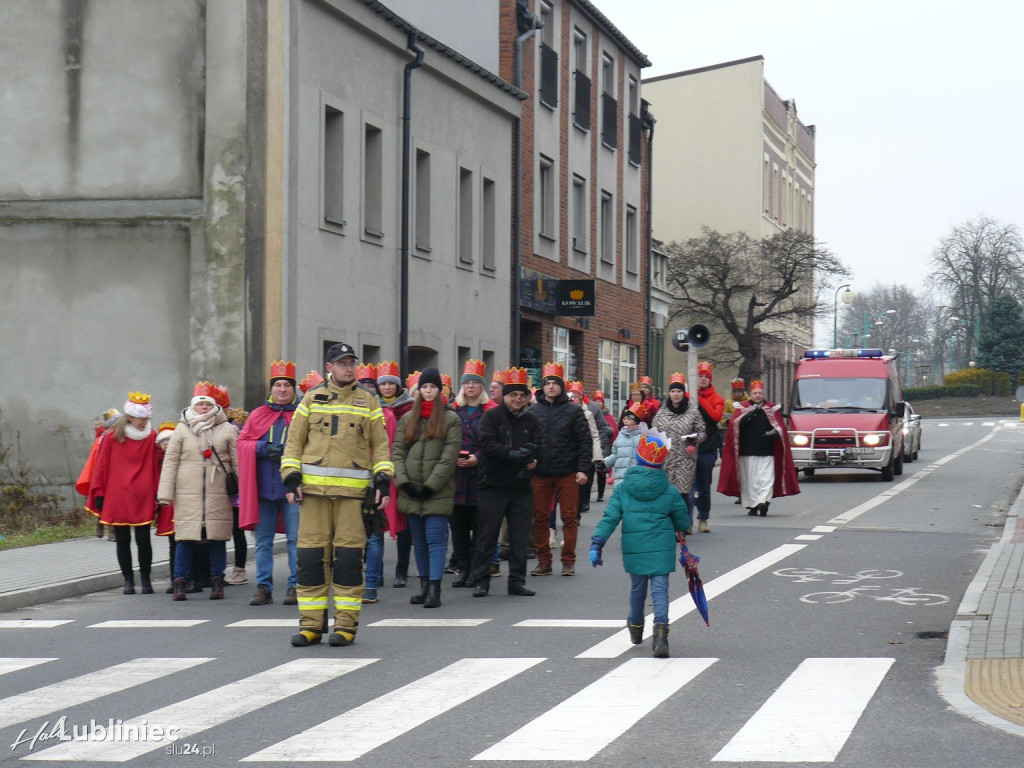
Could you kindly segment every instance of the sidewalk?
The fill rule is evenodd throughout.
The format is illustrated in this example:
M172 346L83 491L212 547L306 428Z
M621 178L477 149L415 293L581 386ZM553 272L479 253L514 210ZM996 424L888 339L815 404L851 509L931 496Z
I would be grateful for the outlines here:
M950 630L944 664L936 671L941 695L960 713L1011 733L1024 736L1024 516L1024 489L1007 515L1003 534L988 553L965 594ZM123 579L117 566L113 541L93 537L0 552L0 612L122 586ZM167 579L169 573L166 544L154 536L153 580ZM286 541L280 534L275 540L275 554L285 551ZM229 543L229 565L233 550Z

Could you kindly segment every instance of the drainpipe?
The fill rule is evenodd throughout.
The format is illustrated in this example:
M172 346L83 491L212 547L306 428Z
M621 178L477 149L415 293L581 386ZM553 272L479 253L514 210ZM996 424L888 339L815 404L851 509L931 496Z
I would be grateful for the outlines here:
M642 128L647 134L647 180L645 193L647 214L647 249L648 253L647 276L647 285L645 293L645 335L647 368L651 366L653 344L651 314L651 293L653 281L653 240L652 207L653 145L655 119L649 110L649 104L644 100L641 105L641 120Z
M517 117L513 123L514 152L513 157L512 180L513 185L512 194L513 205L512 216L513 242L513 306L512 310L513 340L511 367L520 367L521 335L520 329L522 284L521 279L521 179L522 155L521 118ZM521 90L522 70L522 44L543 26L539 19L526 8L520 4L521 21L530 26L515 39L515 86Z
M409 347L408 340L409 316L410 193L411 117L411 72L422 65L424 58L424 50L417 42L415 33L410 30L407 34L407 48L415 54L415 59L404 66L403 83L402 148L401 209L400 299L400 370L402 375L409 374Z

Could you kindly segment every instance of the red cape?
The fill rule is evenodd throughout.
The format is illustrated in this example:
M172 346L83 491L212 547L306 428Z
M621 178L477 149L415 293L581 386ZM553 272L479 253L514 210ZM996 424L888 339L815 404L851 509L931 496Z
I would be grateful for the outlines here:
M239 464L239 528L243 530L253 530L259 518L256 447L260 440L279 418L283 415L289 427L295 411L278 411L265 404L253 410L249 415L238 437L236 446ZM283 514L278 514L276 533L285 533Z
M106 525L149 525L153 522L157 505L156 494L164 452L157 447L154 430L149 436L141 440L127 439L121 444L108 432L99 442L93 467L86 509ZM103 511L95 509L95 497L104 497Z
M774 460L775 474L773 490L773 498L800 494L796 472L788 442L788 432L779 415L780 406L766 401L762 406L770 424L779 432L780 438L774 441ZM739 470L739 419L752 405L748 400L737 404L729 423L722 453L722 462L717 491L727 496L740 497Z

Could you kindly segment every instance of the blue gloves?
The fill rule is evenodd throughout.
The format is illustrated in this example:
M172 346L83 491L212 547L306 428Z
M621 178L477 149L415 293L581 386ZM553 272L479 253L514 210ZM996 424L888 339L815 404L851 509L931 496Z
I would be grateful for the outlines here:
M602 566L603 564L602 551L607 540L603 537L596 535L592 537L592 544L589 553L589 558L593 567Z

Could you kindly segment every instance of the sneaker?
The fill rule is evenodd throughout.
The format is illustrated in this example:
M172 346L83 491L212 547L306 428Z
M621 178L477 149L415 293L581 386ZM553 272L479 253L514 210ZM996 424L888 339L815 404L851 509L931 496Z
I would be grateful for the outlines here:
M362 597L362 603L367 604L375 603L379 602L378 592L377 589L364 589Z
M296 587L288 587L286 590L285 597L282 603L284 605L297 605L297 594Z
M698 533L707 533L711 532L711 530L707 520L701 518L698 522Z
M574 576L575 572L574 563L563 563L562 568L562 576Z
M265 585L260 584L257 588L256 592L249 602L249 606L259 606L271 604L273 603L272 591Z
M224 579L224 583L230 585L242 585L248 583L248 580L246 572L244 568L235 567L231 575Z
M539 563L536 568L531 571L531 576L546 576L552 574L552 567L550 563Z
M396 575L392 585L393 588L403 588L407 586L407 576L401 575Z
M493 563L492 561L490 568L490 575L493 577L500 577L501 575L500 563Z

